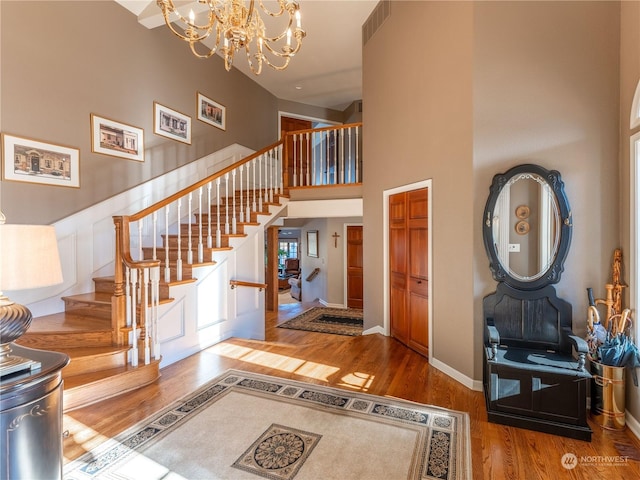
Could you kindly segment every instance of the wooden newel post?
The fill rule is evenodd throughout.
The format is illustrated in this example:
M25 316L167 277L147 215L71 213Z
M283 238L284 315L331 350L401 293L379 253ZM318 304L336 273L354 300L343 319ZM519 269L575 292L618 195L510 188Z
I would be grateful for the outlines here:
M129 223L121 216L113 216L115 228L115 254L114 277L114 292L111 301L111 306L112 344L119 346L125 345L128 341L123 334L123 328L126 322L126 305L123 254L123 238L129 238Z

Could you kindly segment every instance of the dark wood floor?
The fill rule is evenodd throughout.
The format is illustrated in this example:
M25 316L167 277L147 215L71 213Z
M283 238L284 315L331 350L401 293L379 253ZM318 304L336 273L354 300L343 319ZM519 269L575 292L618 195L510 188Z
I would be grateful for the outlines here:
M470 390L429 365L424 358L401 345L397 340L379 335L352 337L306 332L276 328L278 324L310 306L297 303L282 305L278 315L267 315L266 342L231 339L163 369L161 380L143 389L65 414L64 427L71 432L64 445L65 461L76 458L106 437L113 436L135 424L230 368L261 373L380 395L387 395L468 412L471 420L473 479L635 479L640 478L640 442L629 431L617 432L605 431L593 423L593 439L591 443L525 430L488 423L482 393ZM560 460L565 453L574 453L578 458L578 465L572 469L563 468ZM629 456L616 465L608 457Z

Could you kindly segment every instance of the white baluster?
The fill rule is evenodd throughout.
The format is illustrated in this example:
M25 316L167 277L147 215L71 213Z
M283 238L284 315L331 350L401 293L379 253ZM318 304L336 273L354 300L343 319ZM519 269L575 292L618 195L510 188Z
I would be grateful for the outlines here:
M232 172L232 233L235 235L237 232L237 228L236 207L236 195L235 184L236 172L235 168Z
M203 187L201 186L198 191L198 214L199 212L198 219L198 263L203 263L204 259L203 248L203 229L202 218L203 216L202 207Z
M170 226L169 217L169 212L170 208L168 204L165 208L165 238L164 242L165 252L165 267L164 269L165 283L169 283L171 281L170 276L170 268L169 239L169 224Z
M246 222L251 222L251 217L250 194L250 162L249 162L245 164L246 166L246 181L247 189L246 187L247 192L246 203Z
M311 150L311 158L312 156L311 162L312 170L311 174L312 182L311 184L315 186L317 184L316 171L316 154L315 141L316 133L312 131L311 138L312 147Z
M212 249L213 245L212 228L211 221L212 211L211 213L212 207L211 194L213 182L209 182L207 186L208 193L207 210L207 220L208 224L207 233L208 231L207 240L207 247Z
M217 216L216 225L216 248L221 248L221 231L220 226L221 228L220 211L220 176L216 180L216 218Z
M263 155L261 155L257 158L259 159L258 166L258 188L259 194L258 207L258 211L261 212L263 211L263 202L262 179L262 173L263 159Z
M153 261L158 259L157 254L157 211L154 211L152 215L152 244L153 248L152 249L152 257Z
M284 178L283 171L283 145L281 144L277 146L278 158L278 166L277 170L279 177L279 194L283 195L284 191L283 178Z
M253 164L253 202L252 209L255 213L257 211L256 198L256 162L257 158L254 158L251 163Z
M224 205L225 207L225 234L230 234L229 213L229 173L226 173L224 177L225 183L225 196L226 196Z
M161 355L160 348L160 343L158 329L158 318L159 294L159 285L160 271L159 267L154 267L151 271L152 293L152 330L153 334L152 337L154 342L153 347L153 356L155 360L159 360Z
M129 304L131 311L132 325L131 323L132 331L131 360L131 365L134 367L138 366L138 360L139 356L138 347L137 314L136 316L137 306L137 296L136 298L137 286L138 272L135 268L130 271L131 288L130 286L131 297Z
M348 179L348 183L352 183L352 172L353 164L352 166L353 161L352 148L352 127L349 127L348 132L348 160L349 158L347 165Z
M356 127L355 151L355 177L354 181L357 183L360 182L359 169L359 134L360 128Z
M188 266L193 264L192 238L192 192L189 192L188 197L188 210L187 214L188 220L188 240L187 261ZM179 236L181 236L181 228L179 228Z
M269 202L273 203L274 201L274 161L272 152L271 150L268 154L269 163L268 161L269 168L268 173L269 171Z
M344 130L340 130L340 136L339 134L340 142L340 167L339 182L337 183L345 183L345 174L344 167L345 163L344 152L344 133L343 135Z
M310 137L310 132L306 132L306 181L306 185L311 185L310 178L310 162L311 154L310 152L311 148Z
M239 197L240 203L239 207L240 215L240 222L243 223L245 222L244 218L245 214L243 206L243 176L244 164L243 164L239 166L240 187L239 186L240 193Z
M181 215L182 197L177 202L177 250L176 273L176 281L182 281L182 262L181 239Z
M297 135L293 134L292 136L293 140L293 168L292 173L293 179L293 187L297 186L296 162L297 150L296 146L297 142Z
M303 187L304 184L303 179L304 181L303 163L304 159L303 158L303 139L304 135L302 134L298 134L299 140L299 147L300 151L299 158L299 185Z
M125 266L125 323L127 327L131 327L131 304L130 306L131 301L130 294L131 296L130 287L130 275L129 268Z
M333 149L333 159L334 171L333 180L332 184L338 184L338 174L339 168L338 155L338 151L339 147L338 145L337 130L331 130L331 136L333 140L332 142L334 146Z
M140 303L140 308L141 312L144 308L145 314L145 324L144 347L144 357L145 365L148 365L150 362L150 350L149 333L150 327L149 320L150 314L148 305L149 297L148 287L149 283L149 268L143 268L143 279L141 284L142 288Z

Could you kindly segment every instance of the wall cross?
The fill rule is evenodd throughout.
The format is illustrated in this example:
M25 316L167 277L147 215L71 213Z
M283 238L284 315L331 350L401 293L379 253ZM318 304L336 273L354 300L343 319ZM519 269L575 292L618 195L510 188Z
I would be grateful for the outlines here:
M333 232L335 233L331 236L334 238L334 247L337 248L337 241L340 236L337 232Z

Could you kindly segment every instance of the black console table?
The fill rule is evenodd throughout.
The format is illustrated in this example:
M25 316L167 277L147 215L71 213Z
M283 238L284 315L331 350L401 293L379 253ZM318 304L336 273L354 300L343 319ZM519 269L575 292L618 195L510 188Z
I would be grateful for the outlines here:
M62 370L70 361L66 354L27 348L12 344L13 354L42 363L39 369L6 375L0 379L0 415L2 452L0 456L0 479L61 479L63 462L62 447Z

